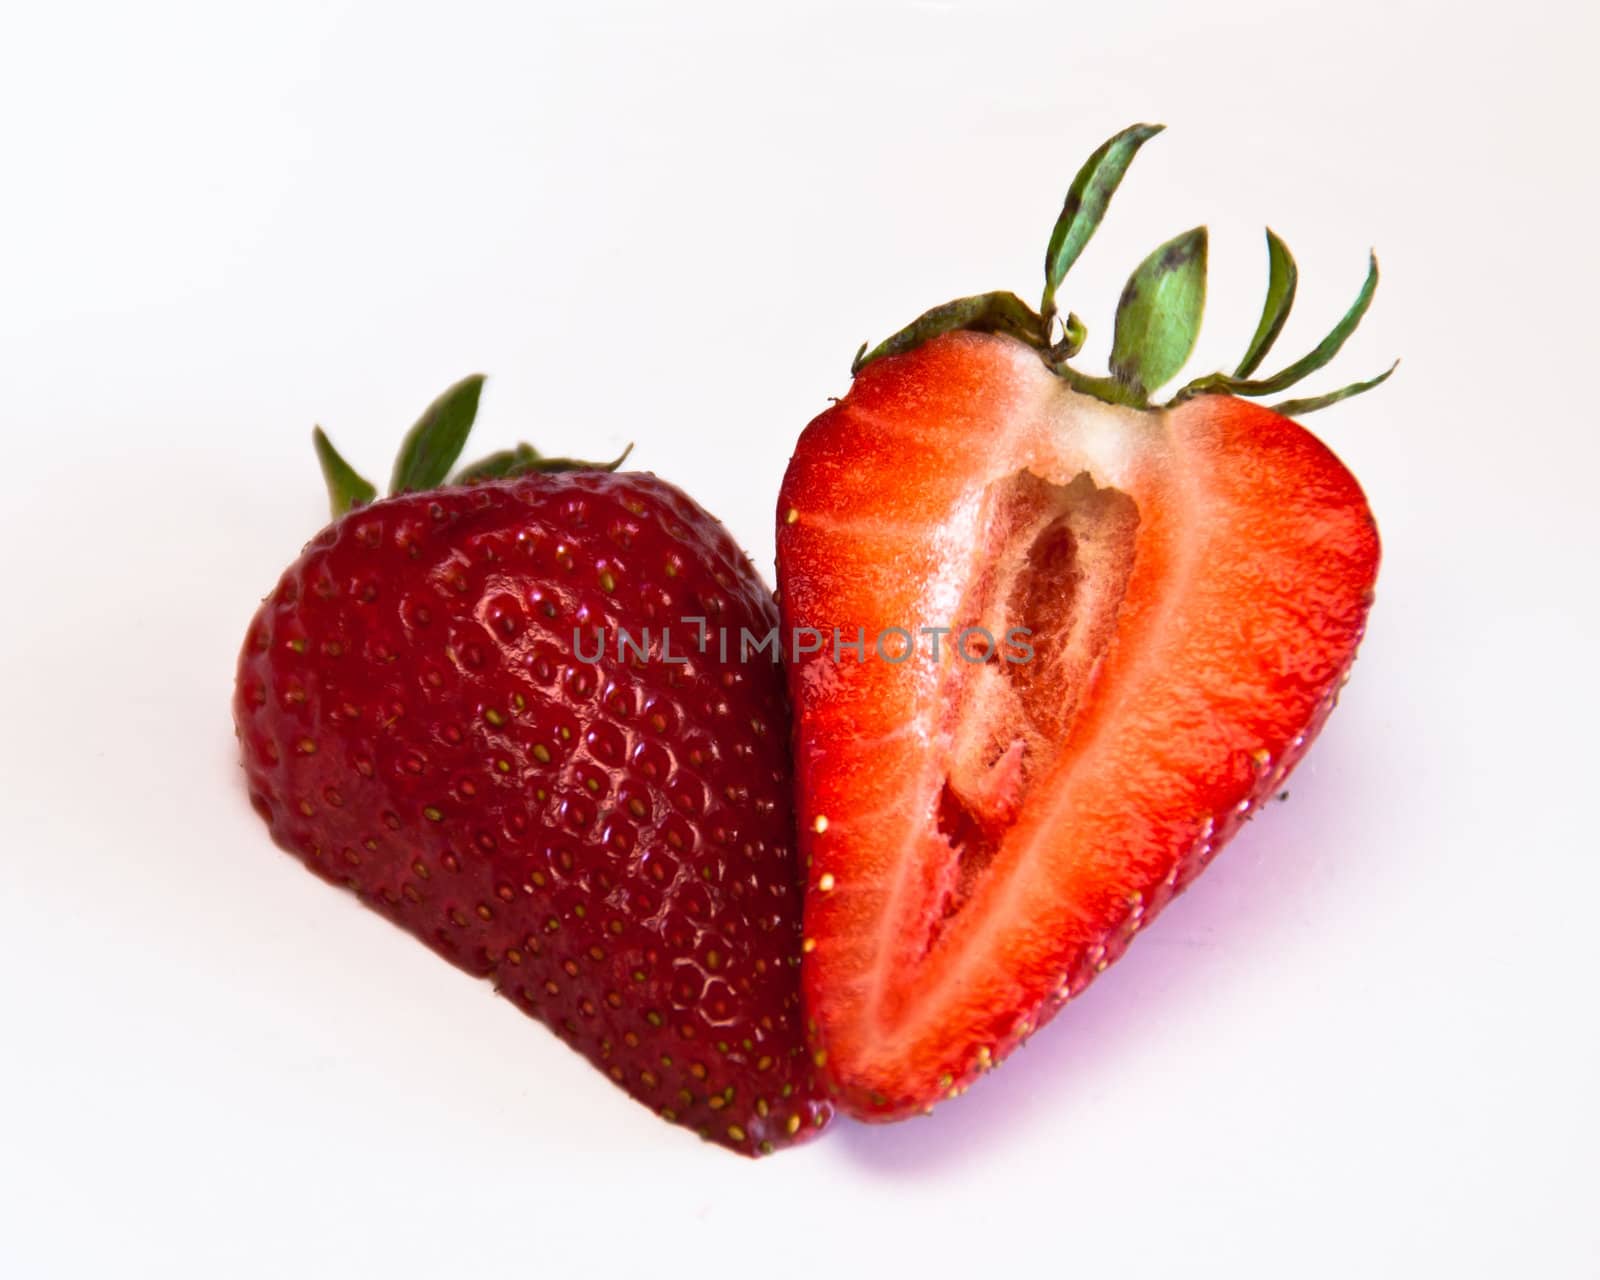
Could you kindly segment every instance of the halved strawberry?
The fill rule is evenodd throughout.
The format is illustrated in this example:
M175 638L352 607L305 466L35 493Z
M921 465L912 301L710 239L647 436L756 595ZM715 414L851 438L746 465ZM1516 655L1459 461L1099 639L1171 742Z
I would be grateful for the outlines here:
M1193 879L1263 797L1280 786L1328 714L1362 635L1380 555L1375 525L1357 482L1322 443L1286 416L1238 397L1274 393L1331 359L1370 301L1376 268L1356 305L1318 350L1273 378L1249 379L1280 329L1295 290L1293 260L1270 231L1271 283L1261 325L1238 371L1199 380L1159 407L1148 395L1175 375L1192 348L1204 295L1205 229L1164 244L1132 276L1119 308L1110 379L1087 377L1068 366L1084 335L1076 316L1055 322L1054 292L1099 220L1134 151L1157 130L1139 125L1109 141L1078 174L1050 247L1044 305L1036 313L1011 294L987 294L939 307L857 362L852 390L802 434L779 497L778 572L786 635L797 636L790 668L802 850L808 865L803 976L815 1052L845 1107L865 1119L896 1119L961 1091L1082 990ZM1382 380L1279 408L1303 413Z

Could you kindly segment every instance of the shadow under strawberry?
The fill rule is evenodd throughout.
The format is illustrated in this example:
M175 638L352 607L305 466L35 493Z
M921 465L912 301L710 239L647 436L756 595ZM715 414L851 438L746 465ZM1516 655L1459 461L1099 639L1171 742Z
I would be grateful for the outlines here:
M1338 818L1353 780L1373 765L1370 751L1357 751L1353 736L1318 758L1322 767L1298 773L1289 799L1265 806L1210 871L1166 911L1162 927L1064 1010L1055 1026L1030 1040L1007 1061L1003 1074L977 1082L957 1105L894 1126L835 1124L832 1143L860 1165L889 1177L934 1178L1004 1154L1009 1145L1027 1142L1041 1111L1055 1112L1112 1089L1120 1064L1155 1050L1164 1018L1178 1009L1235 1002L1218 980L1222 948L1267 957L1314 912L1327 865L1349 859ZM1382 724L1369 724L1372 739L1385 741Z

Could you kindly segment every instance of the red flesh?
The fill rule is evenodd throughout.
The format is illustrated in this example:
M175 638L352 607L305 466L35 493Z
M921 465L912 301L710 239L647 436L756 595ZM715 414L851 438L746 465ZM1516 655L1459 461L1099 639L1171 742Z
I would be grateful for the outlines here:
M354 512L326 529L286 573L251 625L240 661L235 710L252 801L284 848L539 1018L647 1106L743 1153L757 1153L813 1134L829 1117L801 1037L797 964L800 911L782 683L771 664L724 662L689 651L677 619L686 614L764 633L777 620L770 594L718 523L675 488L649 475L588 473L532 477L391 499ZM617 627L655 634L651 661L617 661ZM574 660L574 627L592 655L597 626L607 629L605 657L594 666ZM660 628L671 623L680 664L660 662Z
M866 367L847 395L802 434L779 497L778 566L784 625L873 636L888 626L1031 627L1032 663L967 665L946 650L935 664L924 647L903 665L823 652L791 662L801 847L807 867L804 984L815 1043L843 1106L866 1119L896 1119L958 1092L1078 994L1203 867L1262 798L1278 787L1321 725L1353 659L1371 601L1380 547L1357 482L1322 443L1292 421L1229 396L1199 396L1170 411L1118 409L1072 391L1020 342L959 331Z

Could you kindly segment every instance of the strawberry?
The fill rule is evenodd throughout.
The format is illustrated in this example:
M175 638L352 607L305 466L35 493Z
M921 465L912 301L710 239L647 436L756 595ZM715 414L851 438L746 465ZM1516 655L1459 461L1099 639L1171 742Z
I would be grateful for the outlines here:
M783 682L773 663L738 663L661 637L686 614L763 632L777 623L773 598L721 525L678 489L654 476L541 457L527 446L495 455L444 483L475 415L481 379L469 378L440 397L409 436L384 501L316 432L336 518L287 570L250 625L239 662L235 710L250 798L281 846L467 971L485 978L658 1114L745 1154L765 1153L813 1134L829 1118L801 1032L798 961L800 907Z
M1151 399L1191 354L1204 298L1206 234L1200 227L1161 246L1133 273L1118 307L1109 378L1073 368L1085 329L1055 310L1056 289L1095 229L1132 156L1157 128L1138 125L1107 142L1077 174L1049 246L1041 309L1002 292L937 307L856 362L850 391L801 435L780 493L776 549L795 723L801 852L807 871L803 981L816 1056L843 1108L867 1120L894 1120L960 1093L1083 990L1196 876L1302 756L1332 707L1362 637L1380 555L1374 522L1357 482L1321 442L1290 419L1382 381L1268 409L1247 400L1279 392L1329 361L1365 311L1376 282L1376 262L1356 304L1317 350L1269 378L1253 378L1287 316L1297 276L1287 248L1269 231L1270 284L1260 326L1237 370L1198 379L1163 403Z

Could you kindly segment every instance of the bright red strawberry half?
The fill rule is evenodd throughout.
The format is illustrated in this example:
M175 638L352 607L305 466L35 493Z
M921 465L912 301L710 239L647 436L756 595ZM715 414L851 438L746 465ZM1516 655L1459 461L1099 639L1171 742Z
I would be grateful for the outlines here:
M772 596L721 526L678 489L653 476L542 458L525 446L492 457L444 482L475 415L481 378L454 386L432 406L402 448L391 497L383 500L316 434L337 517L286 572L251 624L239 663L235 711L251 799L280 845L539 1019L657 1114L746 1154L764 1153L812 1134L829 1118L802 1035L799 986L800 892L794 842L786 698L772 663L739 663L684 643L683 616L764 633L777 622Z
M1330 710L1362 635L1380 555L1375 525L1357 482L1326 447L1290 418L1382 381L1268 409L1240 398L1276 394L1331 359L1367 307L1376 266L1354 307L1316 351L1270 378L1252 377L1280 329L1295 291L1293 259L1270 231L1271 286L1260 326L1236 372L1199 379L1160 405L1149 394L1174 378L1191 351L1204 299L1206 238L1202 227L1161 246L1132 275L1118 308L1110 378L1073 370L1084 327L1055 311L1056 288L1092 233L1136 149L1158 130L1138 125L1107 142L1078 173L1049 246L1044 302L1037 312L1011 294L987 294L939 307L856 362L852 390L803 432L783 485L778 511L778 575L786 635L796 634L789 676L796 717L798 811L807 872L804 983L816 1055L844 1107L865 1119L897 1119L960 1092L1084 989L1195 876L1298 761Z

